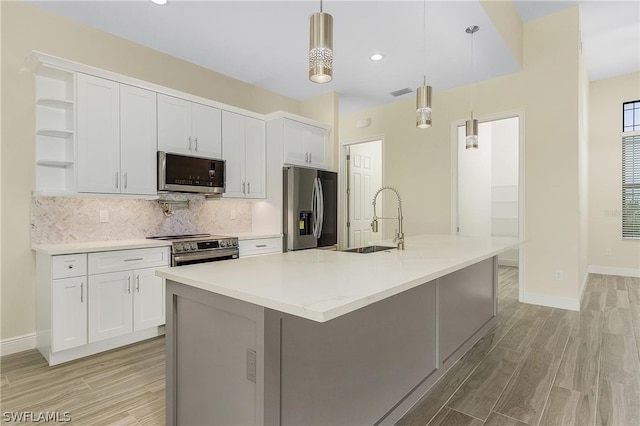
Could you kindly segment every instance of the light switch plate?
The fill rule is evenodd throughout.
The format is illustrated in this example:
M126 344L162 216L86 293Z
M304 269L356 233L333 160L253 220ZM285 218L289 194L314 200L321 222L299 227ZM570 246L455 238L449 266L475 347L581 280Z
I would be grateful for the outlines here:
M100 218L99 216L100 223L105 223L109 222L109 214L108 210L100 210Z

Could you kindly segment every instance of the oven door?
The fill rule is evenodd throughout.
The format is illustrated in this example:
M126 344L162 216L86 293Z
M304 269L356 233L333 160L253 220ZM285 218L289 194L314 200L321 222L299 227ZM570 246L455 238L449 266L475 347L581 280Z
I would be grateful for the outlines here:
M206 263L224 260L237 259L238 257L238 249L228 249L226 250L220 250L204 251L192 253L177 253L172 255L172 259L171 266L181 266L193 264Z

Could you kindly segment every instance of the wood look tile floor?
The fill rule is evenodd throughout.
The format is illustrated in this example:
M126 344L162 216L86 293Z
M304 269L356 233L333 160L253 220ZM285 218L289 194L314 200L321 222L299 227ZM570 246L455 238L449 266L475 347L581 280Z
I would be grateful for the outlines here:
M545 426L640 425L640 279L590 274L580 313L525 304L517 302L517 268L499 267L499 312L496 325L399 421L397 425ZM164 337L147 341L50 368L36 349L0 358L0 412L70 412L73 425L164 425L165 390Z
M640 425L640 279L593 274L589 276L580 312L576 312L524 304L517 302L517 268L499 267L499 303L497 324L396 424L400 425L547 426L608 426Z

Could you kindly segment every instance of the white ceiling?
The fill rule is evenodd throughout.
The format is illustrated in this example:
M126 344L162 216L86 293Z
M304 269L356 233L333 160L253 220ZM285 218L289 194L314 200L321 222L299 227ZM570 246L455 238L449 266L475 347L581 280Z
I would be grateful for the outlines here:
M423 1L324 0L324 11L334 16L334 81L325 85L308 81L308 17L319 10L319 1L203 1L169 0L167 5L159 6L145 0L133 1L28 1L36 6L185 60L295 99L306 99L331 91L339 92L341 114L396 101L390 92L408 87L413 90L422 83L425 66L423 27ZM427 24L426 65L427 83L438 91L516 72L519 67L478 1L430 1L426 3ZM580 3L584 49L592 80L640 70L640 1L617 2L603 0L572 2L516 1L516 7L523 20L527 21ZM470 36L463 31L470 25L480 25L480 31L474 35L474 76L470 69ZM385 54L384 61L369 61L369 55L375 52Z

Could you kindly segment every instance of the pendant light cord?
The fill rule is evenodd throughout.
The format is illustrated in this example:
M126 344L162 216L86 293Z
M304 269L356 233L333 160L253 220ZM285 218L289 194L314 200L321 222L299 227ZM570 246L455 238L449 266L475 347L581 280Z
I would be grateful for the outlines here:
M323 11L323 2L324 1L320 0L320 13L324 12Z
M471 111L471 118L473 119L474 96L475 94L475 83L474 62L474 37L475 31L471 32L471 68L472 78L471 99L471 103L470 107Z
M427 58L426 39L426 0L424 0L423 5L423 49L424 69L423 82L423 86L426 86Z

